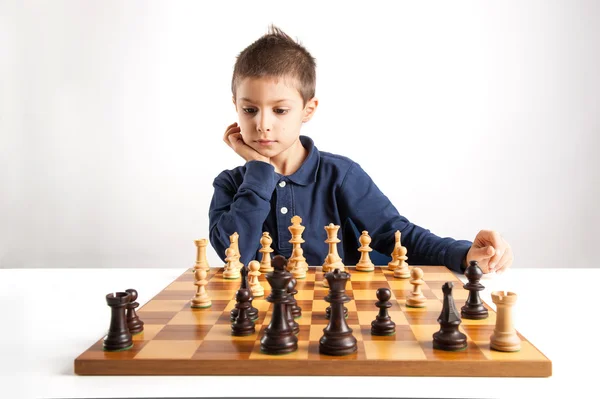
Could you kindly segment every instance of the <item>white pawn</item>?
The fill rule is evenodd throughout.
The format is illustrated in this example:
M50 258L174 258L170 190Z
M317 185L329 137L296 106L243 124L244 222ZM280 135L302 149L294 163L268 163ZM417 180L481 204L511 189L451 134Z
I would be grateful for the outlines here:
M250 287L252 293L254 297L259 297L264 296L264 289L260 283L258 278L261 274L260 270L259 272L260 265L259 261L253 260L248 264L249 271L248 274L248 283Z
M294 278L298 279L302 279L306 278L306 270L309 268L303 255L303 249L299 246L295 248L292 258L294 262L294 267L291 272Z
M237 268L235 263L236 261L235 250L231 247L226 249L225 253L226 255L226 262L225 269L223 273L223 278L228 279L236 279L241 277L240 269Z
M274 250L270 246L272 243L272 239L270 236L269 232L263 232L260 242L262 247L259 251L263 255L260 264L260 271L264 273L274 271L274 269L271 265L271 254Z
M356 265L356 271L374 271L374 265L370 259L369 253L373 250L369 246L371 242L371 237L369 236L367 231L363 231L359 239L361 246L358 250L361 254L361 257L359 261Z
M410 277L410 273L407 262L405 261L409 258L406 256L407 252L406 247L400 246L397 258L399 262L399 266L394 270L394 278L401 278L405 279Z
M422 269L414 267L411 272L411 278L410 282L413 286L413 290L405 302L408 307L420 308L425 307L426 301L426 297L422 294L421 287L425 283L422 279L423 275Z
M194 273L195 279L196 280L194 284L197 286L197 291L194 297L191 301L191 308L205 308L210 307L212 303L210 298L205 289L205 287L208 283L206 279L207 275L207 270L200 268L202 269L196 269Z

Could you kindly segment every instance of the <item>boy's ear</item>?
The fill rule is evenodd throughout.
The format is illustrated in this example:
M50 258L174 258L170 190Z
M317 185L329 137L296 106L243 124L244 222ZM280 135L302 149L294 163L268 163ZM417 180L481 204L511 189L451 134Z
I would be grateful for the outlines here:
M303 123L307 122L311 119L315 112L318 106L318 99L315 97L310 100L307 103L304 109L304 116L302 120Z

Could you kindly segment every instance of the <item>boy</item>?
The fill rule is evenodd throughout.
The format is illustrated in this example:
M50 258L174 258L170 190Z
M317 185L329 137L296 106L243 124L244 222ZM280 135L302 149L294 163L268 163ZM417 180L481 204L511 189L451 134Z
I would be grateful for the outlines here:
M342 242L337 248L345 265L355 265L359 257L357 237L360 231L367 230L372 239L370 246L381 254L391 254L395 244L394 233L401 230L401 244L407 248L408 264L413 265L444 265L452 270L462 272L470 260L477 260L484 273L496 271L500 273L512 265L513 257L510 245L495 231L481 230L473 242L438 237L429 231L411 223L401 215L360 166L346 157L318 151L311 139L300 135L301 125L311 119L317 109L315 61L306 49L276 27L271 26L268 33L242 51L236 60L232 82L233 101L240 121L227 127L223 140L246 161L246 165L221 172L214 181L214 192L209 211L211 244L223 260L232 233L239 232L240 261L246 265L251 259L259 259L260 239L264 231L269 231L272 241L273 256L279 254L289 258L292 250L291 235L288 228L294 215L299 215L305 228L302 236L305 242L302 246L307 263L313 266L322 265L328 252L324 227L330 223L341 226Z

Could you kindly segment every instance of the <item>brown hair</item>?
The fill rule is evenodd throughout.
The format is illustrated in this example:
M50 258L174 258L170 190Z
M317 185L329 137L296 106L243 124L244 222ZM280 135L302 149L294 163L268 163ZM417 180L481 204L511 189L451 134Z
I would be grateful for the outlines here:
M316 80L316 61L304 47L274 25L270 25L268 33L264 35L246 48L238 56L234 68L231 88L235 98L236 90L239 84L244 78L253 77L296 78L299 84L298 90L303 100L303 106L315 96Z

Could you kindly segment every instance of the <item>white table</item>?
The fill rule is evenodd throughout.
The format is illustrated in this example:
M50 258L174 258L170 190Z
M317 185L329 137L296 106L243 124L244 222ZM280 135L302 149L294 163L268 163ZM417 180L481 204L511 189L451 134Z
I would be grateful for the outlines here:
M2 324L0 330L0 398L117 397L287 396L286 386L294 386L293 397L328 396L365 397L515 397L545 394L568 396L585 386L597 383L600 357L598 334L598 290L600 282L600 269L512 269L503 275L487 277L482 280L487 289L481 293L483 300L493 306L489 293L496 290L515 291L519 296L514 312L515 327L553 362L553 376L548 378L348 377L284 377L122 376L116 377L94 376L78 376L73 373L73 360L101 337L110 322L110 314L104 300L105 293L130 288L138 289L140 304L144 304L186 269L0 269L0 308L2 312ZM581 392L577 397L597 397L599 391ZM256 387L242 392L234 390L238 386ZM330 384L341 379L344 384Z

